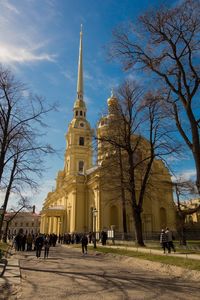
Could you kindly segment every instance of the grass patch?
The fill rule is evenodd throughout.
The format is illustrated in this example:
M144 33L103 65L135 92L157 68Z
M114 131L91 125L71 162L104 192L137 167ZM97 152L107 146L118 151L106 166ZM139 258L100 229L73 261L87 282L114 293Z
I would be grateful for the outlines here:
M187 246L180 245L179 242L175 241L174 244L177 253L192 253L200 254L200 245L198 240L196 244L192 242L190 243L188 242ZM162 249L159 243L146 243L145 245L145 249L149 249L162 250ZM141 248L134 244L129 244L115 243L115 246L123 246L127 248L128 249L129 247L137 249ZM107 245L111 245L113 244L109 244Z
M107 248L99 247L96 249L92 248L94 247L89 247L90 250L94 250L103 253L108 253L117 255L121 255L129 257L133 257L145 260L167 264L184 268L192 270L195 270L200 271L200 260L198 261L199 260L190 259L185 257L181 258L173 256L163 255L158 255L145 253L137 251L125 250L126 249Z

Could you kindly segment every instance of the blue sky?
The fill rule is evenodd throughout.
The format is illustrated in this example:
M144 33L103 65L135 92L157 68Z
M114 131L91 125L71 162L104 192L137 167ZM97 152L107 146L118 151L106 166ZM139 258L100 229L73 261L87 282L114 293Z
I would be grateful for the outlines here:
M150 6L157 6L161 1L137 0L125 0L121 1L115 0L15 0L0 0L0 62L4 65L10 67L18 78L27 84L33 92L45 97L48 103L59 102L58 111L51 113L47 119L48 127L46 138L55 148L60 150L60 157L48 158L46 164L47 169L44 175L39 193L32 197L32 203L36 205L37 210L42 209L42 204L47 194L55 185L55 180L58 170L63 168L63 160L65 148L65 136L68 125L72 118L72 110L76 95L76 87L79 41L80 24L83 24L83 38L84 82L85 99L88 110L87 117L93 127L106 106L106 101L110 94L111 88L116 86L127 76L132 76L139 81L143 81L141 77L136 74L124 74L119 64L109 61L104 47L111 41L113 29L122 22L129 20L136 20L137 16ZM187 176L194 175L194 169L189 157L183 164L177 164L176 169ZM173 5L176 1L167 1Z

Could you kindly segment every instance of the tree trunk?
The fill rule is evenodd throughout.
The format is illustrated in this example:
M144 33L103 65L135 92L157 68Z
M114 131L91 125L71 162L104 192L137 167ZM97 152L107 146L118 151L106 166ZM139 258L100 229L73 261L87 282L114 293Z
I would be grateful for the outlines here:
M121 150L119 147L118 151L119 155L120 174L121 188L122 205L122 211L123 227L123 238L124 240L127 233L127 224L126 207L126 200L125 196L124 181L123 166L122 161L122 157Z
M7 221L6 224L6 226L3 238L3 242L6 243L7 243L7 238L9 226L9 221Z
M0 242L2 238L2 230L4 219L5 212L4 208L4 204L3 207L2 205L3 211L1 215L0 222Z
M126 212L125 197L125 193L123 188L122 195L122 209L123 223L123 227L124 239L127 233L127 219Z
M136 208L137 209L133 209L134 221L135 227L136 243L140 246L145 246L143 239L142 227L141 210Z
M180 245L185 245L187 244L186 237L185 219L185 214L180 211L178 214L179 222L178 227L178 231L179 235Z
M185 226L183 226L180 231L180 245L182 245L186 246L187 245L186 236L186 230Z
M0 225L0 240L2 237L2 230L4 218L6 211L9 198L11 190L14 177L14 174L16 169L17 163L17 159L14 159L14 161L10 177L8 187L7 185L6 193L3 205L2 208L3 206L3 212L1 216Z

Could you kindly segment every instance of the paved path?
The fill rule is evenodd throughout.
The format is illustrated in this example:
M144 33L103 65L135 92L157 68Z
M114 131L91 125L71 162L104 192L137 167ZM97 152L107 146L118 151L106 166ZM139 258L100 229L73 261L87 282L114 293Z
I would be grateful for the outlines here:
M5 300L10 299L11 296L12 298L13 299L18 299L17 296L17 295L20 290L21 286L20 287L21 282L21 278L19 266L19 260L14 256L8 259L8 264L6 268L6 270L3 276L4 277L0 277L0 300Z
M121 256L106 255L89 251L88 256L82 256L80 250L65 246L59 246L50 249L50 257L46 260L36 258L33 252L26 253L25 256L20 258L21 276L22 274L21 284L22 288L20 297L11 299L31 300L38 299L54 299L58 300L60 299L101 300L133 300L156 299L163 300L167 299L194 300L200 299L200 286L199 282L190 281L190 279L183 279L172 274L168 275L158 270L154 270L148 269L148 262Z

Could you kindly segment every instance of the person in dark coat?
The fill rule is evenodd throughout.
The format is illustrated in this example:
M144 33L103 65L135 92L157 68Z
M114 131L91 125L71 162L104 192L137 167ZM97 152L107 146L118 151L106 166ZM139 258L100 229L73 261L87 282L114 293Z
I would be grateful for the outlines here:
M102 245L106 245L107 237L107 232L103 231L101 233L101 239Z
M166 249L167 249L169 253L169 248L166 234L164 229L162 229L160 235L160 241L161 247L162 247L165 254Z
M84 233L81 239L82 249L83 256L85 254L87 254L87 248L88 242L88 238L85 233Z
M29 233L27 237L27 251L32 251L32 247L33 239L32 235Z
M41 255L41 251L43 246L44 239L43 241L43 236L40 234L36 237L35 242L36 256L38 259Z
M174 253L176 252L175 245L174 247L173 241L173 237L174 239L172 231L167 227L165 231L166 236L168 245L168 252L171 253L171 249L173 249Z
M47 235L44 241L44 259L47 258L48 258L50 245L50 237Z

